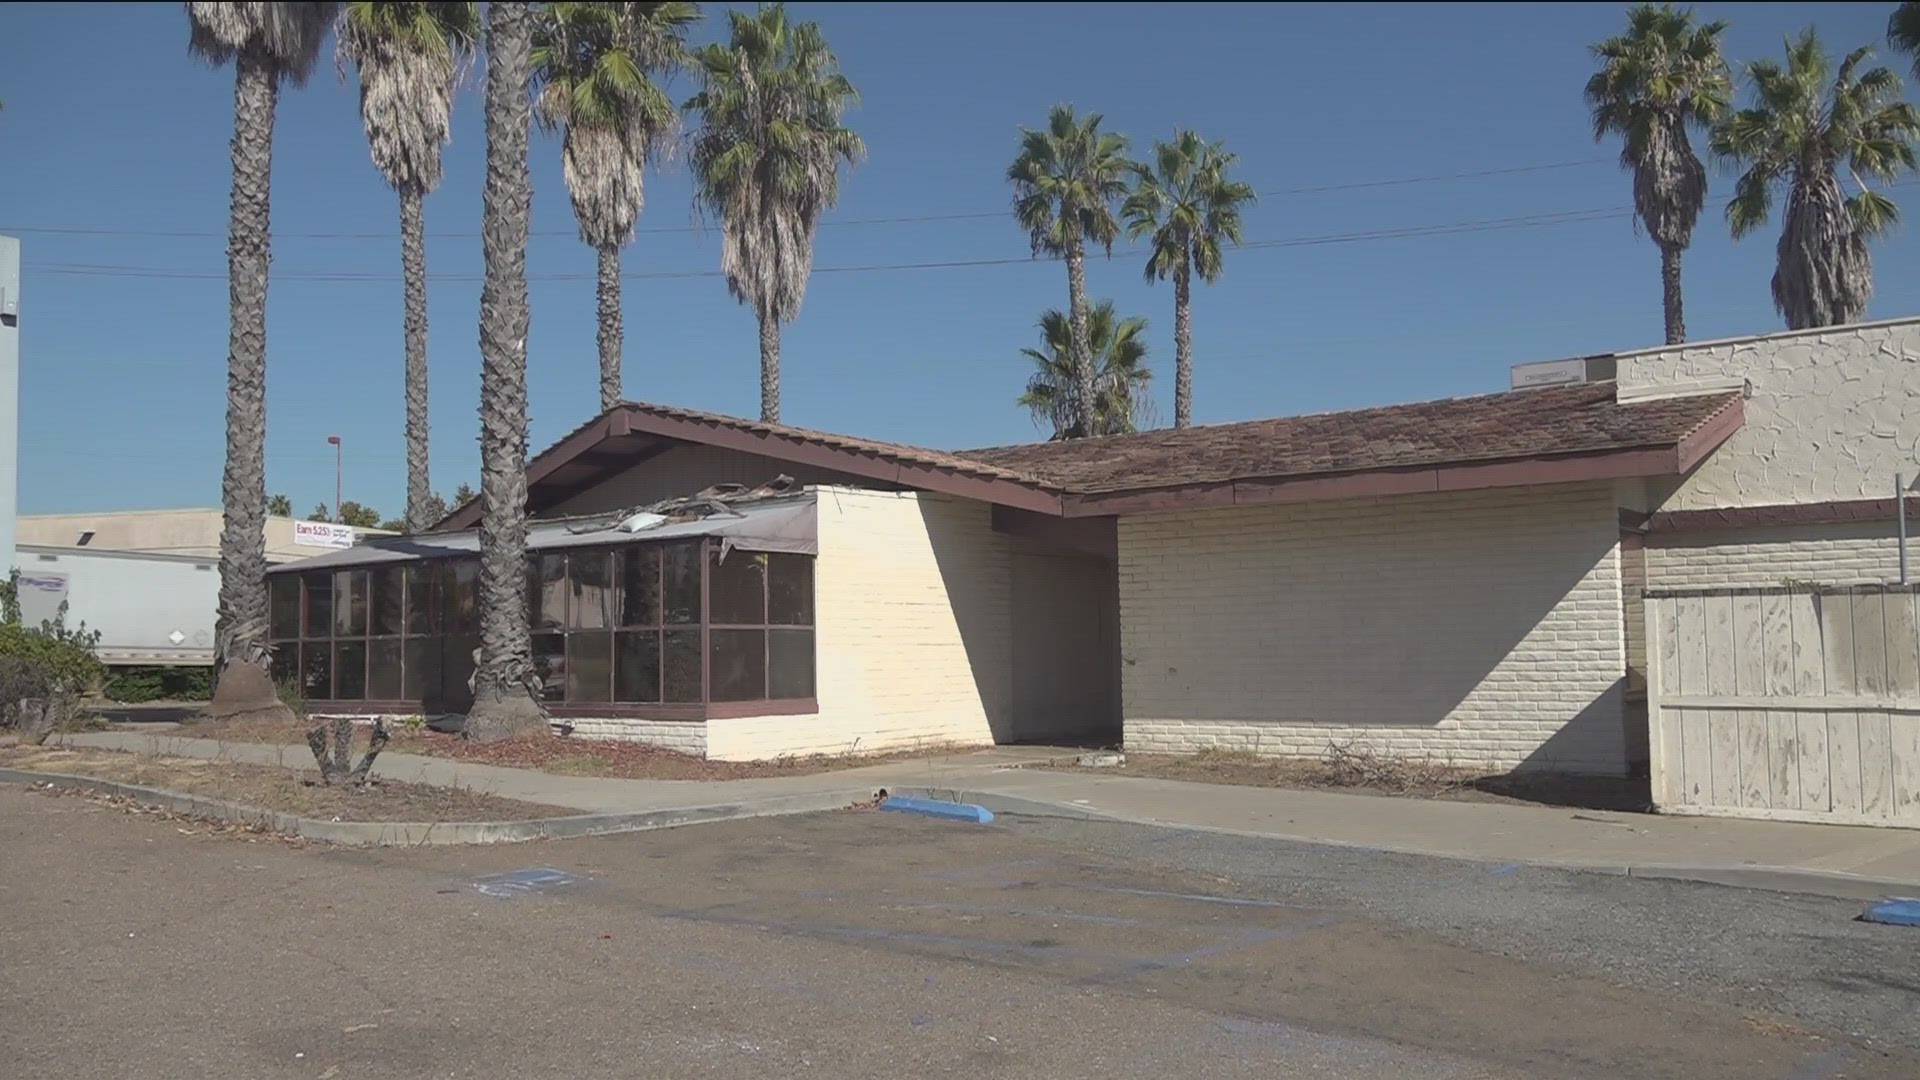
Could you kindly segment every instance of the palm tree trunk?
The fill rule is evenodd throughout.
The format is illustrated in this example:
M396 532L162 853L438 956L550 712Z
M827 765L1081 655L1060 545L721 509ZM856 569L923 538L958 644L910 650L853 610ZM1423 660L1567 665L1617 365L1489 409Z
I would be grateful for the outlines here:
M618 245L606 245L598 248L598 342L600 366L600 388L601 410L606 412L619 404L623 395L622 365L623 349L623 320L621 303L620 256Z
M482 518L480 528L480 655L465 735L473 741L490 741L545 726L545 717L532 692L531 649L526 610L526 446L527 442L526 343L529 315L525 265L530 211L528 152L531 15L528 3L495 2L489 5L485 103L487 139L482 231L484 268L479 333L483 364L481 411Z
M1175 399L1174 428L1188 428L1192 423L1192 369L1190 303L1190 284L1191 260L1184 254L1175 268L1175 321L1174 330L1176 353Z
M1674 244L1660 244L1666 343L1672 345L1684 343L1686 339L1682 294L1682 247Z
M771 312L763 310L759 314L760 356L761 420L767 423L779 423L781 404L780 375L780 343L781 327L778 319Z
M406 523L409 532L424 531L432 526L429 444L429 415L427 343L427 314L422 187L405 183L399 189L403 275L405 359L405 432L407 472Z
M1067 437L1083 437L1096 431L1096 379L1089 346L1089 333L1083 246L1080 237L1074 236L1069 241L1066 256L1070 290L1070 355L1073 366L1074 392L1077 401L1073 404L1074 428Z
M270 252L270 200L271 148L277 99L277 72L270 56L248 48L236 58L229 240L230 323L226 451L222 490L224 512L220 551L221 577L216 625L217 686L207 711L210 716L292 715L279 700L269 672L264 537L266 502L264 470L266 306Z

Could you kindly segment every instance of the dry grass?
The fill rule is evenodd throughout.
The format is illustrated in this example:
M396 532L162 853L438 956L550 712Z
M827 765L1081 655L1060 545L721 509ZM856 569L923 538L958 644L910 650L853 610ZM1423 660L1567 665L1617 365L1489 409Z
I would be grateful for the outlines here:
M1647 780L1538 773L1492 775L1442 762L1392 758L1375 752L1361 743L1332 744L1320 758L1278 757L1239 751L1208 750L1190 754L1127 753L1124 766L1085 769L1104 774L1247 786L1330 790L1354 793L1462 801L1539 804L1633 811L1648 809Z
M0 767L40 772L75 774L187 794L306 817L347 821L470 821L513 820L572 815L580 811L507 799L466 790L379 780L364 789L319 786L316 770L311 777L278 767L83 748L0 746Z
M864 755L853 753L785 757L763 761L722 761L706 759L643 743L579 738L542 733L485 744L472 744L457 735L395 727L388 752L426 755L485 764L565 774L624 779L683 780L725 780L805 775L950 754L976 748L932 745L902 752ZM303 744L308 723L299 721L225 720L195 720L172 733L180 736L281 745Z

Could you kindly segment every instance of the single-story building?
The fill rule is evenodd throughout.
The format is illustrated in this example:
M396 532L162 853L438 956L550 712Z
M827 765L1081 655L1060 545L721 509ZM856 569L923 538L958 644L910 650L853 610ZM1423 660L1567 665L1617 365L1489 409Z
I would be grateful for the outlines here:
M1891 488L1920 443L1920 318L1521 365L1509 391L1481 396L1110 437L947 452L650 404L626 403L595 417L529 462L531 618L551 717L585 735L646 740L718 758L887 749L934 742L1109 741L1144 750L1232 749L1315 756L1336 741L1466 766L1622 774L1647 759L1640 591L1645 584L1890 577L1896 559ZM477 505L467 504L430 534L384 538L271 572L276 662L320 711L364 715L460 710L472 660ZM718 501L658 505L729 483Z

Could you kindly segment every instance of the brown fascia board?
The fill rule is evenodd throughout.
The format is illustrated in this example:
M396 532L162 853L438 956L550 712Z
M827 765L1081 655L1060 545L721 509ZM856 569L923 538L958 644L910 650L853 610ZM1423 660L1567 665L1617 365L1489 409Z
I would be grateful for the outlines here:
M1676 445L1485 462L1377 470L1321 476L1256 477L1154 490L1066 496L1064 509L1068 517L1184 510L1460 491L1681 474L1726 437L1738 424L1737 411L1732 426L1724 426L1719 416L1713 423L1725 429L1709 432L1705 425L1695 436L1715 437L1709 446L1689 445L1686 440Z
M750 431L707 421L666 416L630 406L621 406L580 428L528 463L529 488L606 440L641 434L756 455L787 463L844 473L889 484L930 491L1057 516L1061 514L1061 493L999 478L974 475L956 469L905 461L883 454L849 449L775 434ZM479 522L481 507L477 498L449 515L438 528L445 530L471 528Z

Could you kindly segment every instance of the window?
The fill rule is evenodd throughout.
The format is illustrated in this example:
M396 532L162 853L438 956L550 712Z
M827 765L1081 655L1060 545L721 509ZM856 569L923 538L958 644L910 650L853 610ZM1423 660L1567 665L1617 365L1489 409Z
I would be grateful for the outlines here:
M533 659L544 702L562 717L567 707L659 706L668 716L700 716L712 704L804 701L815 695L814 559L809 555L753 552L696 541L545 551L528 556L526 590ZM463 711L469 707L478 636L478 559L457 557L334 571L287 572L270 577L272 665L276 680L296 683L308 701L377 702L428 712Z

